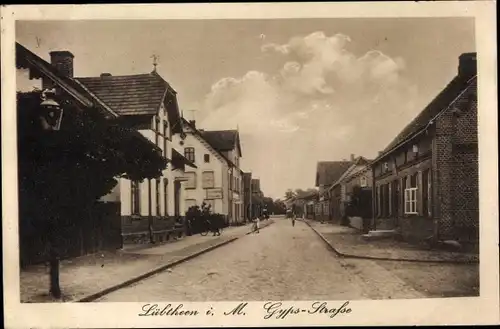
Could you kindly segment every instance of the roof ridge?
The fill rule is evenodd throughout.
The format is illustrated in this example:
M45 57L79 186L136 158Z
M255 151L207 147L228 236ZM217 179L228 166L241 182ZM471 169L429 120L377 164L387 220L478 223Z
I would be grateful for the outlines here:
M117 75L112 75L104 77L105 78L107 79L119 77L129 77L148 76L154 77L156 76L151 73L140 73L138 74ZM97 76L82 76L74 77L74 79L85 79L100 78L98 79L104 78L99 75Z
M444 112L472 85L477 77L477 74L472 77L465 79L459 75L457 75L435 96L431 100L414 118L409 121L383 150L381 154L371 161L376 162L393 150L397 148L411 140L416 136L421 133L422 129L424 129ZM452 91L456 92L455 95L450 101L443 104L441 109L427 121L421 123L422 127L413 131L408 131L405 137L403 133L413 125L419 122L419 119L425 116L424 114L441 102L443 102L447 94ZM402 139L396 143L397 138L401 138ZM456 91L453 88L457 88Z

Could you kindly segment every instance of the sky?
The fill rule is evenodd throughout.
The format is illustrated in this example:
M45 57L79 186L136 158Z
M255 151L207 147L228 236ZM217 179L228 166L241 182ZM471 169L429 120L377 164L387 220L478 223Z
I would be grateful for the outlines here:
M474 20L469 18L330 18L324 19L222 20L92 21L17 21L16 40L49 62L49 51L68 50L74 54L74 76L96 76L105 72L115 75L139 74L153 71L153 55L158 56L158 72L178 93L179 106L187 119L194 119L200 129L239 129L242 149L242 170L252 172L253 177L260 178L262 191L268 196L281 199L288 188L313 188L317 162L349 159L351 154L374 158L446 85L457 74L458 56L462 53L475 51ZM28 90L40 83L29 80L26 71L17 74L18 90Z

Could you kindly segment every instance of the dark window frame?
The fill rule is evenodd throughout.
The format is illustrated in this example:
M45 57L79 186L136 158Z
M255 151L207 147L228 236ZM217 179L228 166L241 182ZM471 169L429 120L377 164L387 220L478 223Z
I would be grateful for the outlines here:
M136 181L131 181L131 215L140 215L140 183Z
M185 147L184 150L184 156L190 161L194 163L195 161L195 148L193 147Z

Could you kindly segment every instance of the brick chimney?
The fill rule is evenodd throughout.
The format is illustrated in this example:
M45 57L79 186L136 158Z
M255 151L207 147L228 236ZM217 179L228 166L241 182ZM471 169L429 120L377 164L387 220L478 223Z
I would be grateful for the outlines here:
M351 162L354 162L355 158L355 154L351 154L350 156Z
M57 70L59 74L63 76L72 78L74 76L73 67L73 62L74 56L71 52L67 51L53 51L49 53L51 57L51 65ZM52 81L45 79L42 82L42 88L44 89L53 87Z
M463 54L459 56L459 61L458 72L459 76L462 76L468 78L468 77L472 77L477 74L477 59L476 61L477 54L475 53L463 53Z

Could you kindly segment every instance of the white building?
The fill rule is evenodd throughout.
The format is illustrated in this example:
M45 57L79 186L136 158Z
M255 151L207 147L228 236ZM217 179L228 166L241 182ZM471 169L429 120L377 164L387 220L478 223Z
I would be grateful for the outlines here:
M239 132L236 130L208 131L197 129L194 121L183 120L185 137L178 135L179 143L183 143L185 158L197 165L196 169L190 168L186 169L186 175L189 179L186 183L186 200L187 208L194 205L200 205L204 202L210 204L214 212L227 216L229 224L238 224L244 222L243 174L239 167L242 154L239 137Z
M202 132L196 129L195 122L183 119L183 124L184 134L179 134L174 136L174 141L183 146L183 151L185 158L194 163L197 168L186 168L185 176L189 179L185 183L185 201L186 209L196 205L201 206L203 202L210 205L213 213L229 216L229 184L228 175L230 168L230 162L221 152L217 150L203 137Z
M103 74L99 77L81 78L76 79L83 87L96 96L120 115L120 123L136 129L144 136L157 146L159 151L170 162L160 178L139 182L119 177L119 185L108 195L101 200L109 202L120 202L121 215L122 219L121 226L124 243L137 242L163 241L170 238L176 221L180 222L186 211L184 186L186 179L184 172L186 166L196 166L184 158L181 146L174 141L174 135L183 134L181 120L175 91L163 78L154 71L152 73L124 76L113 76L109 74Z

